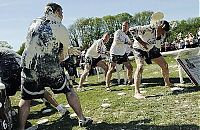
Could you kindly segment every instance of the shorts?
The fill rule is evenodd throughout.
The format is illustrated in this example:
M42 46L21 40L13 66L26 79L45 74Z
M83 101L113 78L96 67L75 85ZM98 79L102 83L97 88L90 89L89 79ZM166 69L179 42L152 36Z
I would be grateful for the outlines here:
M52 74L48 75L42 75L44 74L40 72L40 73L30 69L24 68L23 67L21 79L22 84L21 87L22 95L22 99L27 100L42 98L44 97L44 93L45 87L50 87L52 91L56 94L58 93L62 93L67 94L65 93L71 92L72 85L70 83L66 77L64 73L64 71L56 72ZM53 75L55 76L52 76Z
M154 46L149 52L144 51L140 49L134 48L134 55L136 59L145 59L145 62L148 64L152 64L152 61L151 60L159 57L162 56L160 52L160 49Z
M113 62L117 64L122 64L124 62L128 62L129 61L128 58L127 54L121 55L116 55L112 54L110 58L110 62Z
M92 68L97 66L97 63L102 60L102 57L101 56L97 58L86 57L85 62L86 63L90 65L91 65Z

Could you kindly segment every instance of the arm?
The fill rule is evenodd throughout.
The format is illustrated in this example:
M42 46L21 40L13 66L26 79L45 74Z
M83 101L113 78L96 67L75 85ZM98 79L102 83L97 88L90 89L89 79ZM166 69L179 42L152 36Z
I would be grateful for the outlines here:
M140 37L139 34L140 32L144 31L144 27L140 26L135 26L137 27L131 27L129 30L134 39L138 41L145 49L149 49L147 47L148 43L143 41Z
M62 31L61 29L59 37L60 41L60 44L63 44L61 45L62 47L60 50L59 57L60 61L62 61L66 59L66 57L67 59L69 54L68 53L68 48L70 44L69 34L66 28L63 26Z

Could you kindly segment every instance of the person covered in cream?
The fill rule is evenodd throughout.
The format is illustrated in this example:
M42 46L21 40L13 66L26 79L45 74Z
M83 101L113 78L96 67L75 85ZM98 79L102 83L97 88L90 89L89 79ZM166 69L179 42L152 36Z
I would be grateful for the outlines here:
M84 126L92 122L91 118L86 118L83 114L81 106L78 97L74 91L71 85L65 75L64 70L61 66L60 63L68 58L68 47L70 43L69 36L68 32L66 28L62 23L63 15L62 8L59 4L55 3L48 3L45 7L45 13L44 17L35 19L31 24L28 30L28 34L26 40L26 46L24 51L22 55L22 61L21 65L22 69L21 79L22 79L21 87L22 95L21 99L19 103L19 130L24 130L25 125L30 109L30 103L32 99L41 98L44 96L45 87L50 87L55 94L60 93L64 93L69 104L78 116L79 120L79 125Z

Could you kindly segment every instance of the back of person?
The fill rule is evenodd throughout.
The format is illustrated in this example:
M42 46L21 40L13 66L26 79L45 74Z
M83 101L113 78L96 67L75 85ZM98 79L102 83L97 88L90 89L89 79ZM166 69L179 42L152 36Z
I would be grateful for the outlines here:
M20 76L21 72L20 63L20 56L13 51L7 48L0 48L0 79L1 77L0 84L0 129L3 130L11 130L13 123L12 125L11 107L9 96L11 96L15 95L21 84Z
M19 55L13 51L7 48L0 48L0 76L3 84L5 84L6 88L6 94L7 96L11 96L15 95L15 94L20 87L21 83L20 77L21 72L20 63L21 58L20 55Z
M25 50L22 56L22 68L24 68L30 70L34 70L34 72L37 72L37 76L41 77L41 79L45 86L49 86L53 85L50 82L46 84L45 83L46 79L50 80L54 78L56 78L63 73L63 70L59 63L60 63L59 58L59 53L62 49L63 45L62 44L62 40L65 35L63 36L64 33L63 32L67 31L63 25L58 20L54 19L51 21L46 19L46 17L42 17L44 18L39 18L33 21L30 27L29 27L26 46Z

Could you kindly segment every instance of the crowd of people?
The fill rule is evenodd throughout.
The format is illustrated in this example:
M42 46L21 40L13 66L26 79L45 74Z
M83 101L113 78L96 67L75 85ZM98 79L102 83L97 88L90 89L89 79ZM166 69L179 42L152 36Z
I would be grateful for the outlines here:
M71 78L75 83L75 78L73 77L76 73L76 68L74 68L73 56L70 54L69 49L70 41L68 32L66 28L62 23L63 16L62 7L55 3L48 3L45 8L44 16L33 20L28 30L25 49L22 56L17 55L16 53L8 49L2 49L0 54L1 58L0 70L1 81L5 84L6 88L7 96L14 95L21 85L21 99L19 103L19 130L24 130L25 126L30 110L30 106L31 100L41 98L46 98L56 109L62 113L66 112L44 87L50 87L54 94L64 93L66 96L66 100L78 116L79 122L79 126L85 126L93 122L92 118L87 118L83 115L81 104L76 93L73 88L73 85L66 76L65 71L69 73ZM121 29L115 31L113 41L110 50L107 50L105 44L107 44L110 38L110 34L106 31L101 38L95 41L84 54L85 59L83 68L84 70L80 78L77 90L84 89L83 84L91 68L98 66L103 68L105 77L105 87L106 91L112 91L112 88L110 84L114 70L117 64L122 64L127 68L128 85L134 84L135 88L134 96L137 100L146 98L140 92L140 87L144 65L146 63L151 65L153 61L160 66L165 85L170 88L173 87L173 83L170 82L169 77L169 71L167 63L161 54L162 48L160 43L164 43L166 52L170 48L164 41L166 34L170 29L169 23L165 20L159 20L156 24L152 24L140 26L129 27L129 22L126 21L122 23ZM193 37L190 32L185 40L184 47L195 47ZM133 77L133 67L128 57L129 52L133 52L137 66ZM109 59L108 64L104 59L105 57ZM182 44L181 46L177 48L182 49ZM178 36L177 40L181 41ZM200 36L200 30L199 32L199 38ZM7 73L8 70L11 73Z
M188 48L192 48L199 47L200 45L200 29L198 30L196 35L194 35L190 32L188 32L188 34L184 36L183 35L182 33L179 33L175 39L172 43L165 41L164 44L161 45L161 51L163 52L176 50Z

